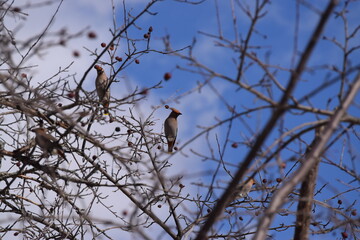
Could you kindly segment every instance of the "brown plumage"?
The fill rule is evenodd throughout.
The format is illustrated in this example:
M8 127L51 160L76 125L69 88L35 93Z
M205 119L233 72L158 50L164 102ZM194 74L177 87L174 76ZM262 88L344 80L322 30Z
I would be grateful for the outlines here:
M99 100L102 104L104 108L104 113L107 114L109 113L108 110L109 105L110 101L110 89L108 85L109 85L109 80L106 75L103 68L98 65L95 65L94 67L97 71L97 77L95 83L97 92L99 99Z
M168 144L168 152L172 152L174 147L177 135L178 130L178 126L177 117L182 114L180 111L174 108L170 108L172 111L166 120L165 119L164 126L165 136L167 140Z
M66 159L63 151L62 148L58 142L56 138L49 134L48 134L46 129L44 128L35 128L35 129L30 130L36 134L35 140L37 145L41 148L46 155L51 154L52 154L54 150L59 155L63 158Z
M248 180L244 182L239 184L236 191L235 190L234 196L234 200L241 198L243 198L247 197L252 187L255 183L255 180L253 178L249 178Z

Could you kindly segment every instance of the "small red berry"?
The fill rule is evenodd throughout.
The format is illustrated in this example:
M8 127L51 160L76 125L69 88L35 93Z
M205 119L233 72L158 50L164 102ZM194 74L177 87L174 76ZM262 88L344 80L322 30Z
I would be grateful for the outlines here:
M164 77L163 77L165 81L167 81L171 79L172 75L170 72L166 72L164 75Z
M132 147L133 145L133 143L129 141L128 143L128 147Z
M180 189L181 188L184 188L185 186L183 184L179 184Z
M62 103L58 103L58 107L62 107Z
M165 105L165 108L168 109L169 109L169 105Z
M120 127L116 127L115 130L116 132L120 132Z
M150 35L146 33L146 35L145 33L143 37L146 39L147 39L151 36Z
M124 209L122 213L123 215L124 216L125 216L129 213L125 210Z
M265 185L267 183L267 179L263 179L262 181Z
M339 199L338 202L339 206L340 205L342 204L342 200Z
M238 146L238 144L236 143L234 143L230 146L233 148L237 148Z
M97 37L96 33L91 31L91 32L88 33L88 38L91 39L96 39Z
M21 9L18 7L14 7L13 10L15 12L21 12Z
M282 182L282 179L280 178L276 178L276 180L278 183Z
M113 51L115 47L114 48L114 44L110 44L112 45L109 47L109 50Z
M352 210L351 213L351 215L356 216L357 215L357 211L356 210Z
M163 206L160 204L156 207L161 208Z
M66 41L62 39L62 40L59 41L59 45L66 46Z
M177 151L179 149L176 147L174 147L174 150Z
M95 156L94 154L92 157L92 160L96 160L97 158L96 154Z
M348 238L348 234L345 232L341 232L341 234L344 239L347 238Z
M158 150L161 150L161 146L159 144L157 147Z
M16 166L20 167L22 165L20 164L22 163L18 162L17 161Z
M73 52L73 56L75 57L79 57L80 56L80 52L76 50L74 51Z
M106 47L106 43L102 42L101 45L101 47L105 48Z
M70 98L74 98L75 96L75 92L71 91L72 92L68 92L67 96Z
M22 73L21 76L23 78L27 78L27 74L26 73Z
M117 56L116 55L115 59L120 62L122 61L122 58Z
M140 63L139 59L135 59L135 63L138 64Z
M147 95L149 91L149 89L144 89L140 92L138 93L142 95Z

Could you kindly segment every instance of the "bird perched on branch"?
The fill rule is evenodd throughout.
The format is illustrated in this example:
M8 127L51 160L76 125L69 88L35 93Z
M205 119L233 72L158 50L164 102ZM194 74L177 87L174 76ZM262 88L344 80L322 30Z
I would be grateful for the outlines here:
M49 134L48 134L46 129L44 128L35 128L35 129L30 130L36 134L35 141L37 145L41 148L46 156L55 152L56 153L66 160L62 147L61 147L56 138Z
M246 180L246 181L239 184L234 194L234 200L247 197L252 187L255 183L255 180L252 178L250 178Z
M97 71L97 77L95 83L97 92L99 99L99 100L102 104L104 108L104 114L108 114L109 113L108 111L110 100L110 95L109 80L105 73L103 68L98 65L95 65L94 67Z
M172 111L166 120L165 119L164 126L165 136L167 140L168 144L168 152L172 153L176 139L178 130L178 126L177 117L182 114L180 111L174 108L170 108Z

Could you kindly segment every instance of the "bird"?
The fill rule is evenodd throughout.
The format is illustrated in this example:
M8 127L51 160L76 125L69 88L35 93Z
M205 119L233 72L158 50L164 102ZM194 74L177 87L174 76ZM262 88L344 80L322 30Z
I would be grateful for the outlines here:
M110 95L109 80L105 73L103 68L98 65L95 65L94 67L97 71L97 77L95 82L97 94L98 94L99 100L102 104L104 108L104 114L108 114L109 113L108 111L110 100Z
M168 151L169 153L173 152L173 148L176 140L178 130L178 126L177 117L182 114L180 111L174 108L170 108L172 111L166 120L165 119L164 126L165 136L167 140L168 144Z
M36 144L42 149L45 155L52 154L54 151L59 155L66 160L63 150L59 143L57 139L51 135L46 132L48 131L44 128L40 127L41 128L37 128L30 130L35 133L36 136L35 139Z
M252 187L255 183L255 180L253 178L249 178L244 182L240 183L237 187L236 191L234 193L234 200L237 200L241 198L246 198Z

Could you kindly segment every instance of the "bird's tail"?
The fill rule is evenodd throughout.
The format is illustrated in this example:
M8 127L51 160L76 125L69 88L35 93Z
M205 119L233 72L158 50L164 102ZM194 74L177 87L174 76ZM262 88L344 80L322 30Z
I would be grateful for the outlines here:
M108 110L109 106L109 101L103 101L104 113L104 115L109 115L109 108Z
M173 152L174 142L175 141L168 141L168 152L171 153Z

